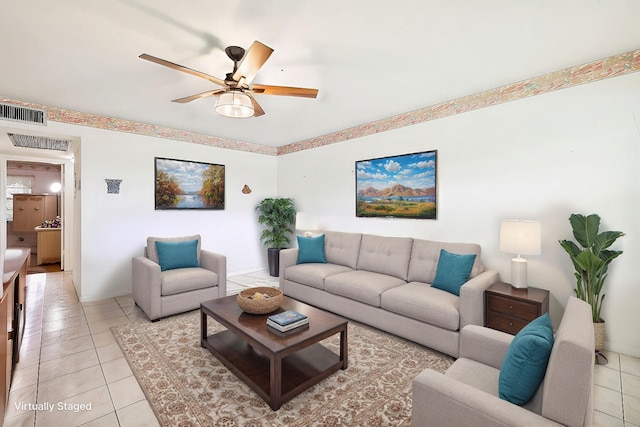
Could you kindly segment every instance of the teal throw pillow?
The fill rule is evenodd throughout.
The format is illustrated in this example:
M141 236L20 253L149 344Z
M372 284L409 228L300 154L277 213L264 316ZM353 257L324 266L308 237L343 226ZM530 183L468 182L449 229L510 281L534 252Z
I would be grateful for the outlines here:
M526 403L533 397L544 378L554 339L552 325L548 312L531 322L526 326L515 336L508 349L501 367L499 377L499 398L521 406Z
M313 237L309 237L297 236L298 247L299 249L297 262L298 264L307 263L327 263L324 250L325 234Z
M468 279L472 269L476 256L475 254L456 254L450 253L443 249L441 249L435 277L433 281L432 286L459 296L461 287Z
M162 271L181 268L194 267L199 267L197 256L197 250L198 240L189 240L191 241L168 242L156 241L156 248L158 253L159 263Z

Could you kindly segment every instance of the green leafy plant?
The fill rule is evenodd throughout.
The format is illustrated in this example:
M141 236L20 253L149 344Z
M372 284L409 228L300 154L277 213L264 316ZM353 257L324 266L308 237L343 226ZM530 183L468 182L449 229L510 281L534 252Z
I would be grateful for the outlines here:
M579 214L572 214L569 219L577 244L569 240L560 240L560 244L569 255L574 266L577 283L575 291L577 297L589 303L592 309L592 318L594 323L599 323L603 321L600 315L605 294L602 292L604 283L608 272L608 267L612 260L621 255L624 251L611 250L607 249L619 238L625 235L621 231L606 231L599 233L600 217L595 214L586 216Z
M292 199L288 198L265 198L256 208L259 212L258 222L266 227L262 232L260 238L263 244L268 248L286 248L290 243L290 237L294 232L293 227L295 223L296 215L295 205Z

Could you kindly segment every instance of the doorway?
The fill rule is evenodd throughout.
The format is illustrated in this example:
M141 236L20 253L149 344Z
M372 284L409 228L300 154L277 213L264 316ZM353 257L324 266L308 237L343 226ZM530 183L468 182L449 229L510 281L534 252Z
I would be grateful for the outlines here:
M64 205L64 193L62 184L64 179L64 165L37 161L24 161L8 160L6 164L7 228L7 247L14 247L31 250L31 258L29 272L55 272L64 270L64 243L63 234L64 225L62 213Z
M48 220L53 220L59 215L62 221L62 226L60 230L60 269L69 272L74 270L74 258L80 255L73 250L77 244L74 231L77 226L74 220L79 214L76 210L76 201L75 180L76 166L74 161L75 151L79 150L80 142L78 137L45 134L36 130L28 131L14 127L0 127L0 179L2 183L0 187L0 197L7 203L7 191L6 187L7 177L19 170L24 174L39 176L48 171L48 178L37 179L31 192L45 193L53 197L54 211ZM11 138L19 134L38 136L36 140L61 139L68 140L69 144L64 151L32 146L26 147L14 145ZM4 249L15 244L15 236L10 235L9 222L7 216L7 208L2 208L0 212L0 223L5 223L0 231L0 250L4 259ZM33 258L37 259L37 236L34 231L30 236L30 241L23 235L24 241L17 240L23 245L31 244L35 246ZM55 182L61 184L59 192L52 191L51 186Z

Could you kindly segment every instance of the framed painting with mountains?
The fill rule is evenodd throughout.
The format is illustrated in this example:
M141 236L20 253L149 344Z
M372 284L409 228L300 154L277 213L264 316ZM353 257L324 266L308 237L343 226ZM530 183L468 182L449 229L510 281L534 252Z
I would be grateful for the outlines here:
M437 219L437 150L428 151L374 159L356 161L356 217L379 217L425 219Z

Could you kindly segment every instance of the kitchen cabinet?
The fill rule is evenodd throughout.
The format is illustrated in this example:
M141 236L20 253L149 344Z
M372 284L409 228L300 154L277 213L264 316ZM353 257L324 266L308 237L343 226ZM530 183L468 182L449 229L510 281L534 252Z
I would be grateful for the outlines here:
M0 300L0 423L1 426L7 407L10 386L15 365L19 360L19 351L25 325L26 283L26 277L30 254L29 250L8 248L5 252L3 279L3 290Z
M61 228L56 228L36 227L35 230L37 233L37 264L39 265L60 262L61 260Z
M56 195L40 194L14 194L13 199L13 224L12 228L14 232L33 232L34 228L40 226L46 220L52 220L56 218L58 205Z

